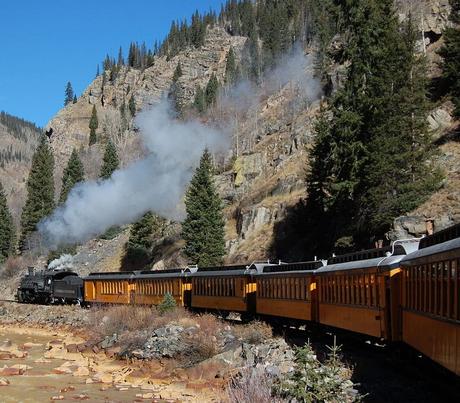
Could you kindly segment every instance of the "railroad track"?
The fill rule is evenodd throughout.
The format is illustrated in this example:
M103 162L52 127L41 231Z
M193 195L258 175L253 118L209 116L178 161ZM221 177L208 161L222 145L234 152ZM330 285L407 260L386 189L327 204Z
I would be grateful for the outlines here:
M6 302L13 303L17 303L19 302L15 300L1 299L0 298L0 302Z

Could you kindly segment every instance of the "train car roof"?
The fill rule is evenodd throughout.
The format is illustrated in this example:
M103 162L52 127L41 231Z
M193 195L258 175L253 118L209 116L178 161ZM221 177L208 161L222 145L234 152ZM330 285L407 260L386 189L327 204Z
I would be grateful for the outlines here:
M184 273L184 269L166 269L168 270L146 271L137 271L115 272L95 272L91 273L83 279L93 280L91 279L112 280L142 279L157 278L162 278L181 277Z
M404 264L410 264L411 261L431 255L439 254L453 250L460 249L460 236L459 238L455 238L441 243L435 244L431 246L427 246L405 256L401 263Z
M194 277L221 276L231 276L248 275L252 273L253 271L245 265L233 265L229 266L223 266L203 267L199 268L194 272L188 275Z
M262 271L257 274L259 275L281 274L287 272L292 273L303 273L316 270L323 266L323 261L309 261L307 262L283 263L275 265L267 265L263 267Z
M452 240L456 238L460 238L460 224L457 224L437 232L431 235L425 237L421 239L419 249L423 249Z
M397 245L373 249L365 250L354 252L332 257L328 259L328 265L365 260L369 260L373 259L386 257L389 252L393 255L405 255L406 253L404 247L399 244L395 244Z
M328 272L345 270L364 269L368 268L377 267L381 268L388 269L399 267L401 261L405 255L392 255L390 256L380 257L369 259L359 260L355 261L351 261L343 263L329 264L323 267L316 270L314 274L319 274Z

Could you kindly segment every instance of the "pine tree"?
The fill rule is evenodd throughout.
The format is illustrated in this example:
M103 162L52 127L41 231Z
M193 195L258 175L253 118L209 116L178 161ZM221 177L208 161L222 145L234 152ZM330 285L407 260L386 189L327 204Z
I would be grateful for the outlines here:
M460 0L450 0L451 10L450 19L455 26L447 28L443 34L444 42L444 46L439 52L443 59L442 66L443 72L443 76L455 107L454 114L460 118Z
M202 86L198 86L195 93L194 101L193 105L196 110L200 113L204 112L206 108L206 105L205 94L201 87Z
M26 241L29 234L36 230L36 226L40 220L50 214L54 208L54 181L53 177L54 165L54 158L51 150L47 142L46 136L42 136L38 147L36 150L32 160L32 164L27 183L28 196L22 212L21 221L21 234L19 246L22 251L26 246Z
M178 80L183 74L180 62L177 65L172 78L172 82L168 96L175 110L180 116L182 111L182 106L180 101L182 96L182 88Z
M157 309L161 316L162 315L163 315L169 311L171 311L175 309L177 305L176 301L170 292L166 292L162 301L158 306Z
M106 145L105 151L103 159L103 163L101 169L100 178L105 179L109 179L112 174L115 170L119 168L119 160L117 152L115 147L111 141L109 140Z
M238 77L238 73L236 64L236 60L234 51L232 47L231 46L227 55L226 63L225 78L225 82L227 85L231 85L235 83Z
M128 108L130 112L132 118L133 117L134 117L136 113L136 106L135 102L134 95L132 95L129 100L128 104Z
M67 105L72 103L73 102L74 94L72 86L70 82L68 82L66 86L65 93L65 95L64 106L68 106Z
M153 234L157 223L154 215L150 212L145 214L142 218L132 225L129 239L126 245L126 253L124 259L124 266L135 267L143 267L150 261L153 243Z
M60 194L59 203L63 203L65 202L70 191L76 184L84 180L84 170L83 165L81 161L75 148L74 148L72 152L67 165L63 172L61 193Z
M7 201L2 184L0 182L0 263L3 263L10 254L14 252L15 233L13 221L11 214L8 207Z
M202 266L206 266L220 264L225 253L224 228L224 219L222 209L222 203L214 184L212 176L213 172L211 156L206 149L198 166L185 197L186 213L186 218L183 224L183 236L186 242L185 252L192 262Z
M210 78L206 87L205 92L205 98L206 106L210 106L214 104L216 102L218 93L219 84L216 75L213 73Z
M310 228L326 228L331 237L322 246L318 246L317 239L311 241L319 247L313 253L329 253L334 245L353 245L367 247L373 237L381 237L389 230L394 218L414 208L434 190L439 180L439 175L427 161L430 155L426 118L427 114L426 82L422 59L415 54L415 35L410 23L402 30L395 14L392 0L354 0L343 4L349 41L345 49L345 56L350 62L345 83L331 101L328 112L321 118L316 128L317 134L316 142L311 155L312 165L308 180L309 197L307 207L311 219L316 225L309 223Z
M125 62L123 57L123 53L121 45L119 48L117 63L118 70L119 69L123 66L124 66Z
M97 106L93 105L91 117L89 123L90 134L89 139L89 144L90 146L96 143L97 142L97 138L96 131L98 127L98 119L97 114L96 107Z

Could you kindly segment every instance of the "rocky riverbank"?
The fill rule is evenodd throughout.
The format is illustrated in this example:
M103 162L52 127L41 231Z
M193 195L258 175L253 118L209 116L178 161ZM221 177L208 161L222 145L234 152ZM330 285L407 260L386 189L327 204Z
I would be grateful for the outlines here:
M10 377L27 374L28 366L39 366L49 375L76 378L82 380L77 389L84 384L91 392L82 392L83 395L107 388L126 392L137 390L129 399L156 399L220 401L270 401L276 385L286 395L296 385L292 381L294 374L302 373L308 367L307 378L315 374L319 387L324 384L337 389L337 401L354 401L358 394L350 380L352 372L344 366L330 367L328 363L321 364L312 352L308 363L299 363L299 355L282 337L274 337L270 326L262 322L243 324L237 320L224 321L211 314L195 314L177 307L163 313L152 307L117 306L86 309L68 306L45 306L10 304L0 304L0 331L28 335L35 344L34 338L46 337L42 350L32 364L28 361L27 345L16 343L10 335L10 341L0 344L0 359L6 364L0 372L6 391L12 385ZM257 385L247 385L248 378Z

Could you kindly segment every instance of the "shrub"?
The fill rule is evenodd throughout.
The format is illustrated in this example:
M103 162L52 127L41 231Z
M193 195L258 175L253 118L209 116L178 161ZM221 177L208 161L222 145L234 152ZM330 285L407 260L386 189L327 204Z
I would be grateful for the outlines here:
M219 343L218 336L222 331L223 325L221 321L211 314L206 314L193 317L195 324L193 325L197 328L196 332L185 335L183 341L186 347L178 359L182 366L189 367L208 359L219 353Z
M173 296L168 292L167 293L166 292L162 301L158 306L157 309L160 314L160 315L164 315L166 312L171 311L175 309L177 305L175 300Z
M265 372L264 368L260 367L254 368L250 367L244 369L236 376L232 378L227 389L228 398L230 402L241 403L277 403L282 401L273 395L272 390L273 382L274 380Z
M90 314L89 324L91 329L95 335L104 337L116 334L120 335L126 331L135 331L148 329L154 321L155 317L155 311L151 309L153 308L141 306L119 305L102 308L93 308Z
M250 344L256 344L261 343L268 339L272 338L273 334L271 326L264 322L260 321L253 321L249 324L245 325L236 326L234 330L234 335L243 341Z
M7 259L2 265L0 268L0 277L6 279L14 277L17 273L19 273L22 268L24 268L25 264L24 260L20 257L16 256L11 256L7 258Z
M334 346L329 348L330 352L327 361L323 364L318 360L309 342L304 347L296 348L295 371L279 384L275 385L275 391L277 395L290 401L305 402L315 402L319 401L336 402L355 402L361 400L350 379L351 371L340 361L340 347L336 346L334 341Z

